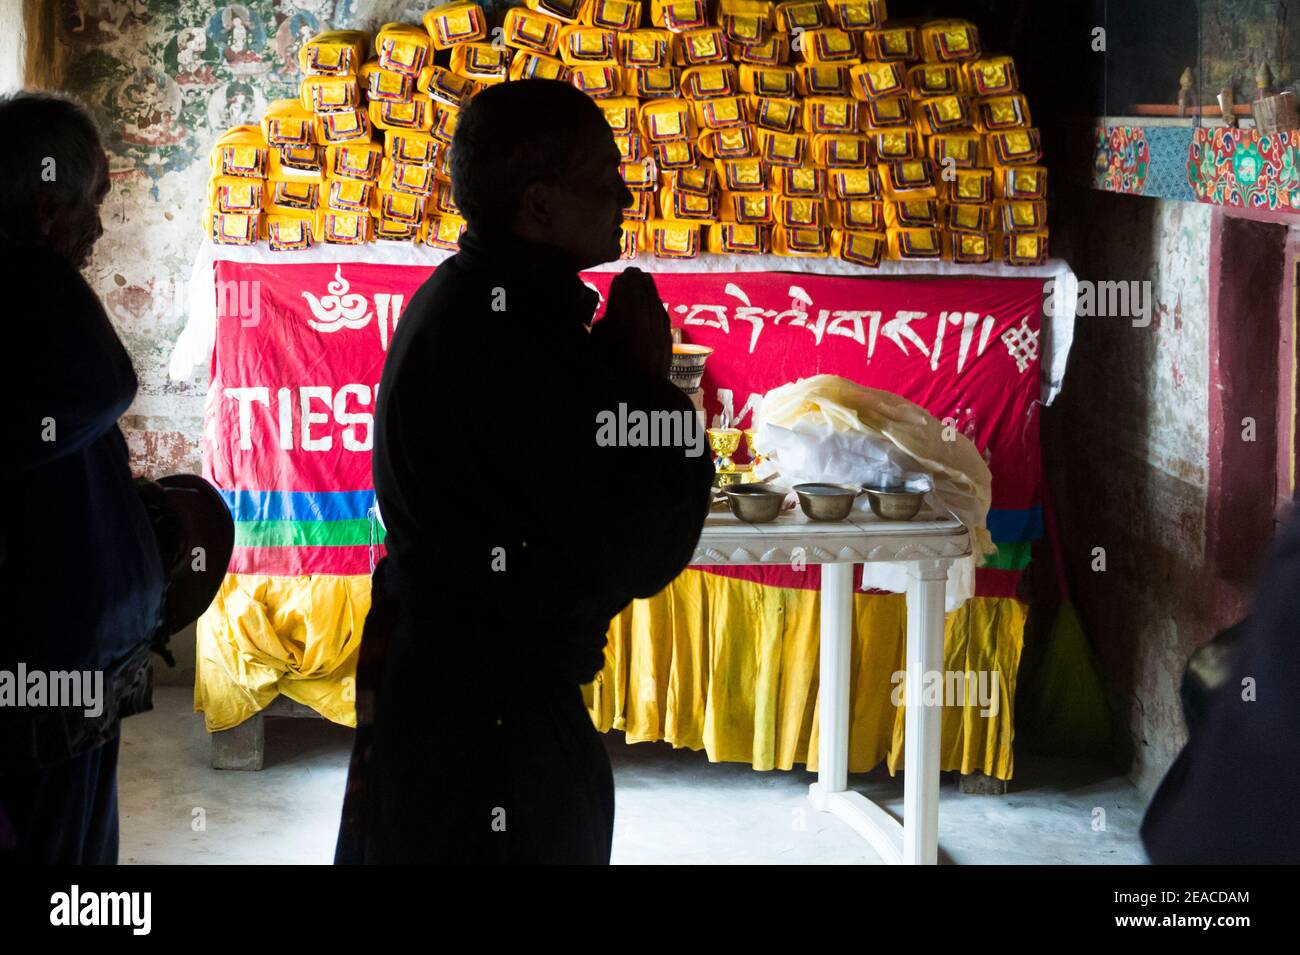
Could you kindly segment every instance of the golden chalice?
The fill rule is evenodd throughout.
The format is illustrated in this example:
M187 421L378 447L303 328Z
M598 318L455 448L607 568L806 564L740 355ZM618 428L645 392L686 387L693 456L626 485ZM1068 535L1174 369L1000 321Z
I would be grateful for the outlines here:
M761 454L757 450L755 443L755 437L756 433L755 429L745 429L743 433L745 438L747 448L751 461L750 463L751 469L756 469L763 459Z
M707 431L710 447L715 456L715 485L720 486L743 481L743 475L732 461L732 457L739 449L742 432L734 428L709 428Z

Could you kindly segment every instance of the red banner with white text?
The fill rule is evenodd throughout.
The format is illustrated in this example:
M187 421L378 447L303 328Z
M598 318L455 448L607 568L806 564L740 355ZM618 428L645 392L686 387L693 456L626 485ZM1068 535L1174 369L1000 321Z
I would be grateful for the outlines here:
M977 593L1008 596L1028 558L1028 542L1040 536L1038 413L1040 324L1043 282L1035 278L866 278L778 272L664 273L654 275L659 291L684 339L713 347L703 384L709 418L725 413L735 426L748 427L762 394L778 385L819 373L836 374L908 397L968 435L986 456L993 474L993 511L988 524L1000 551L977 582ZM429 268L366 263L274 264L217 262L218 322L205 434L205 461L209 477L222 491L236 518L237 536L232 572L278 575L367 573L379 546L370 473L373 412L386 349L406 302L429 274ZM592 271L583 277L603 295L614 273ZM785 585L766 569L753 578ZM817 585L803 574L797 586ZM483 365L490 381L490 355Z

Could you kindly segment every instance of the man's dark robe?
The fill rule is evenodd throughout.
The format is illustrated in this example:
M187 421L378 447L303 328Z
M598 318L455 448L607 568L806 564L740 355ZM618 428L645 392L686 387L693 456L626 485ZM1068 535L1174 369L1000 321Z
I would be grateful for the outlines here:
M624 368L587 329L599 297L552 251L510 236L483 237L472 232L412 298L400 321L384 369L376 412L373 474L389 552L375 575L375 601L362 644L390 628L381 664L361 666L358 694L367 697L379 682L373 726L362 727L349 788L365 791L365 808L351 832L346 808L338 861L609 862L614 790L607 755L582 701L580 688L603 668L606 626L631 600L660 592L689 562L707 511L712 467L708 452L689 454L681 447L600 447L597 440L599 412L665 410L694 423L692 402L666 378Z
M1295 806L1300 784L1300 571L1300 516L1298 512L1282 527L1259 586L1250 615L1232 649L1231 677L1212 693L1204 714L1190 726L1190 739L1158 789L1144 819L1141 834L1151 860L1158 864L1300 864L1300 813Z
M0 671L103 671L101 712L86 717L84 707L17 707L0 704L0 863L115 863L117 858L116 774L121 688L147 679L150 639L159 624L165 582L158 542L130 472L127 445L116 423L136 396L137 380L129 357L92 289L74 267L49 250L0 241L0 283L7 291L5 339L9 358L0 493L6 505L0 526Z

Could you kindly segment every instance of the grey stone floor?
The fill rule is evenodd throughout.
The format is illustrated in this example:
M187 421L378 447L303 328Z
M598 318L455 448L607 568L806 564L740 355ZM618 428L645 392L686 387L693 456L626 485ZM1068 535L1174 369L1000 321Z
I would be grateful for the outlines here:
M268 720L265 770L254 773L217 771L208 768L208 739L187 688L158 687L153 712L125 720L119 771L122 863L217 864L328 863L332 857L352 732L322 720L282 719ZM741 764L713 764L702 754L655 744L626 745L618 732L606 737L617 785L614 863L879 864L879 858L842 822L813 810L805 797L813 776L803 771L758 773ZM941 792L940 861L958 864L1109 864L1145 862L1137 834L1145 799L1127 780L1106 768L1018 755L1017 774L1006 796L964 795L947 776ZM902 781L880 771L851 777L853 787L901 813Z

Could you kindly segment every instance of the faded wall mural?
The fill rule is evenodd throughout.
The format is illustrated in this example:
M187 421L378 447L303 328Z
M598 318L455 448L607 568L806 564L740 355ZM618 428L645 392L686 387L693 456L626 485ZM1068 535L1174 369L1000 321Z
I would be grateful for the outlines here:
M67 50L61 88L83 99L98 119L110 158L112 190L103 210L105 233L87 273L132 354L141 384L139 396L122 423L138 471L151 474L197 469L206 370L185 383L167 379L167 358L185 320L185 293L192 257L200 241L200 222L208 174L207 155L218 134L235 124L257 121L268 101L297 94L297 50L307 38L325 28L358 26L370 30L389 20L417 20L432 3L370 2L361 0L254 0L242 4L193 0L65 0L59 6L58 42Z
M1200 59L1201 82L1204 92L1210 94L1230 84L1240 100L1254 97L1256 71L1266 62L1274 75L1277 89L1300 89L1300 0L1201 0Z

